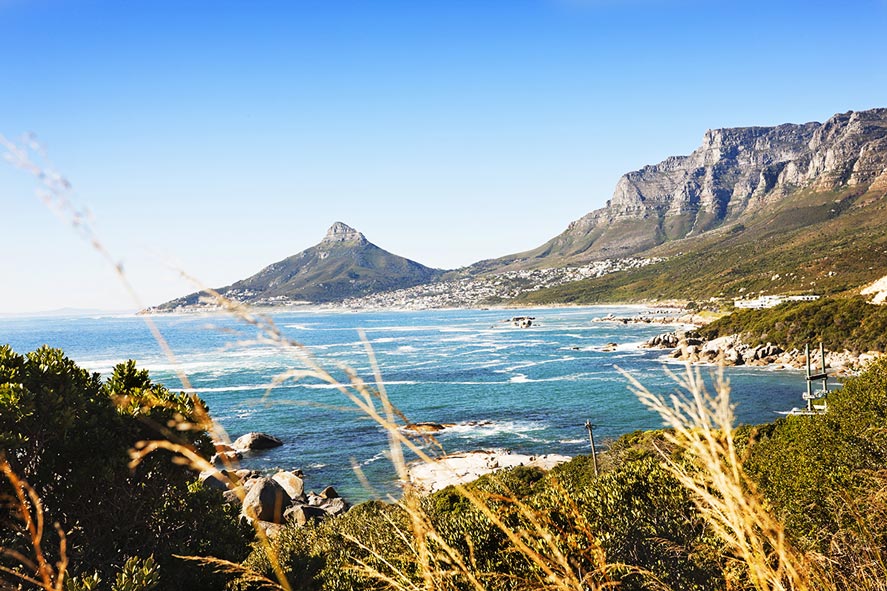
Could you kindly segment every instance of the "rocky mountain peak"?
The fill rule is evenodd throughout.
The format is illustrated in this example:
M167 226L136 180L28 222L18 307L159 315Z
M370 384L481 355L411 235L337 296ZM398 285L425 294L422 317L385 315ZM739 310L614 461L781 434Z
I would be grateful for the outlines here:
M352 242L360 244L368 242L362 233L347 225L341 222L335 222L329 229L320 244L333 245Z
M788 209L799 208L798 219L810 219L815 214L808 205L794 204L794 197L854 188L858 195L868 190L883 191L887 188L887 109L879 108L865 111L838 113L823 123L812 122L771 126L710 129L705 132L698 148L688 155L672 157L621 176L606 207L591 212L570 224L564 232L538 248L485 263L483 269L540 267L631 256L667 242L700 236L734 223L745 222L774 208ZM828 215L839 215L839 211L832 207Z

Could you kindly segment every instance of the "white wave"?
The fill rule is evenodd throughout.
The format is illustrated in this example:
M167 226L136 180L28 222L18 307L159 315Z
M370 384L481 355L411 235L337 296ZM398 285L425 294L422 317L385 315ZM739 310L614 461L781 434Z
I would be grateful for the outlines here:
M388 451L383 451L376 454L368 459L363 461L360 465L364 466L378 461L383 460L388 458Z
M512 376L509 381L511 383L526 383L530 381L525 374L517 374L513 376Z
M525 433L543 430L547 427L542 422L528 421L497 421L482 420L478 421L471 421L459 423L445 429L441 433L442 435L451 434L467 435L475 437L492 437L503 434L514 435L520 438L531 438Z
M285 387L283 384L273 385L275 384L260 384L258 385L226 386L216 387L207 387L183 388L178 390L187 393L201 393L224 392L253 391L262 390L267 390L271 388Z

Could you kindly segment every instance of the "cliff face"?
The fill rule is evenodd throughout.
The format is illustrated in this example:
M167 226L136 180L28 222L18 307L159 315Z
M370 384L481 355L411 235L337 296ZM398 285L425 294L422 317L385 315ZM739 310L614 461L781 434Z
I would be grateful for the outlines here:
M803 189L823 192L846 186L867 185L887 186L887 108L834 115L826 123L786 124L777 126L710 130L705 133L700 147L688 156L676 156L622 176L606 206L571 223L565 232L535 250L482 263L480 267L547 266L632 255L668 241L697 235L741 219L752 212L788 199Z

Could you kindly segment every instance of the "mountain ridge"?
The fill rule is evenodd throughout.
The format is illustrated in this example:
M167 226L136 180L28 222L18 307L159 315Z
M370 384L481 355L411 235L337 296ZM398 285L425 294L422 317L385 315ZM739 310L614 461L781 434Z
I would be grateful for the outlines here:
M515 280L525 283L525 294L511 297L517 303L575 303L728 297L779 290L801 293L816 290L832 292L853 288L884 275L887 242L887 108L839 113L824 122L706 130L699 147L687 156L673 156L621 176L608 203L570 223L564 231L537 248L495 259L487 259L455 271L436 270L380 249L353 228L336 221L320 243L219 290L224 295L243 302L264 304L329 303L451 279L455 286L467 278L494 278L518 271L581 267L594 262L627 260L638 255L656 263L639 268L611 265L619 272L550 287L526 277ZM151 309L160 311L198 305L198 292ZM503 297L491 296L490 302L500 303Z
M706 131L699 147L688 156L671 156L660 162L623 175L606 205L570 223L565 231L535 249L475 263L472 272L481 273L511 269L573 264L645 253L667 242L700 235L724 227L805 189L825 192L842 186L875 185L887 186L887 107L834 115L824 123L784 124L776 126L714 129Z
M405 288L432 281L443 274L442 270L434 269L384 250L367 240L362 233L341 222L335 222L318 244L265 267L252 276L215 290L224 297L245 303L264 305L282 305L302 303L328 303L379 292ZM201 306L201 292L196 292L149 309L151 313Z

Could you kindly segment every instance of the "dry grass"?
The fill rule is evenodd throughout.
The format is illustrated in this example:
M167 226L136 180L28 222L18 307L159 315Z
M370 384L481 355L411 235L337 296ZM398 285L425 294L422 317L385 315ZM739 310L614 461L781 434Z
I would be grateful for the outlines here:
M43 550L44 525L44 513L40 498L29 484L17 476L0 452L0 471L9 482L14 492L12 498L6 501L20 521L20 526L24 531L24 538L30 542L31 549L30 556L14 549L0 547L0 555L10 558L17 564L17 569L0 565L0 571L15 580L33 585L45 591L62 591L67 569L66 539L64 531L57 523L53 525L59 537L59 561L54 565L48 561Z
M670 429L665 436L670 443L685 451L691 462L690 467L675 462L663 455L670 470L683 486L693 493L697 508L739 562L740 569L756 589L780 591L812 589L824 589L821 574L811 557L795 550L787 540L783 525L767 510L753 483L745 473L733 439L734 416L729 397L729 385L722 376L718 378L714 397L708 394L699 370L688 367L682 378L672 374L685 393L672 395L666 398L652 394L628 373L622 372L643 404L661 416Z
M734 561L725 574L730 588L743 586L745 580L761 591L797 591L809 589L881 589L886 570L879 556L867 561L862 581L835 580L820 557L798 552L787 540L783 525L769 512L743 468L732 437L733 415L727 382L718 380L714 397L708 394L698 371L688 370L684 378L674 377L686 393L665 398L653 394L625 373L639 399L671 428L665 437L693 461L688 465L664 459L674 476L694 495L697 508L730 551ZM406 489L400 503L409 517L409 529L396 531L412 550L419 574L404 571L354 537L350 541L374 557L375 561L358 561L353 567L390 588L405 591L452 589L455 581L476 591L488 589L471 548L466 556L446 541L423 509L419 493L409 486L407 451L426 463L436 460L425 447L403 433L406 420L389 398L367 339L361 334L374 374L368 382L347 366L335 367L346 379L340 380L299 343L285 336L271 319L196 283L216 306L257 331L256 343L271 344L290 354L295 368L275 378L275 384L288 380L315 379L335 387L353 409L372 419L387 435L391 460ZM513 496L490 496L459 484L455 490L506 537L513 553L519 553L540 572L537 580L523 582L528 588L567 591L603 590L617 587L613 573L630 571L631 565L608 564L605 553L576 508L573 513L574 528L591 547L593 572L581 572L563 550L559 531L542 515ZM111 264L139 307L143 307L128 281L123 268L104 247L89 223L89 215L73 206L69 198L71 184L33 158L40 148L30 137L21 146L0 137L8 161L37 178L42 199L68 222ZM64 549L64 532L57 528L62 543L60 563L48 565L41 550L43 524L39 498L1 462L0 467L17 492L18 511L32 542L33 558L5 549L2 553L18 562L24 569L1 568L4 573L49 591L61 591L67 567ZM184 429L208 430L216 440L228 441L227 436L203 409L192 422L169 425L170 440L141 441L132 452L132 467L160 448L177 454L180 461L199 471L216 469L190 447L175 440L174 431ZM292 589L273 547L255 518L257 534L277 576L274 582L236 564L205 557L183 557L235 575L265 588ZM495 504L508 503L528 526L518 531L507 526ZM145 320L171 362L176 358L148 315ZM180 372L182 384L189 388L188 377ZM242 494L242 489L229 480L228 485Z

